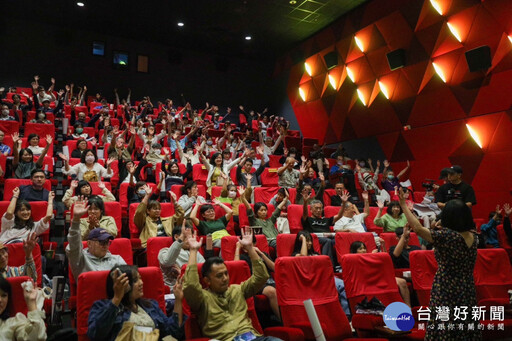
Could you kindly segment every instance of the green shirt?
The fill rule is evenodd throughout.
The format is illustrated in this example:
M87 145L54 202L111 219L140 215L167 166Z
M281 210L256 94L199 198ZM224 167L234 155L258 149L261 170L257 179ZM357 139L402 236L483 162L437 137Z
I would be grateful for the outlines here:
M392 216L386 213L380 218L375 218L374 220L374 224L380 227L384 227L384 232L393 232L399 227L404 227L408 221L403 213L400 215L398 219L393 218Z
M249 221L250 226L261 226L263 234L265 235L268 240L276 239L278 234L278 230L276 229L275 224L277 219L280 215L281 210L277 207L269 219L262 219L256 218L255 214L250 205L247 209L247 214Z
M235 336L243 334L247 332L251 332L255 335L260 336L253 326L247 311L247 306L246 299L256 295L264 286L269 276L262 259L252 261L253 274L250 278L239 285L234 284L229 286L226 292L220 295L214 293L201 287L197 265L187 266L185 273L184 284L183 289L185 297L193 313L197 315L200 327L202 325L202 334L206 337L221 340L232 340Z
M223 237L224 236L230 236L226 229L228 222L225 216L223 216L217 220L209 221L200 221L198 228L203 235L212 234L212 240L214 241Z

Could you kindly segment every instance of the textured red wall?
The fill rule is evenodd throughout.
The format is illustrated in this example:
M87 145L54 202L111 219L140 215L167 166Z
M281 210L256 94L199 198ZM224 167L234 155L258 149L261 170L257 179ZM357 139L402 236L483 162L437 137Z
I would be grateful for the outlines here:
M317 138L327 143L332 143L376 136L382 149L397 170L408 160L412 162L411 177L414 187L419 189L422 180L439 174L439 170L451 164L460 164L464 170L464 179L473 185L477 193L478 204L474 211L475 216L483 217L499 203L511 202L512 176L512 43L508 36L512 34L512 0L437 0L443 12L442 16L434 9L430 1L390 0L375 0L360 7L307 41L276 64L276 72L290 71L287 93L304 136ZM464 52L486 44L491 48L492 66L487 71L469 72ZM406 50L406 67L390 71L385 54L399 48ZM338 66L328 71L322 56L334 50L338 52ZM305 72L303 62L294 65L291 56L301 52L312 69L311 77ZM475 144L465 125L469 123L481 138L482 148ZM443 70L446 82L434 70L433 61ZM379 81L386 85L389 95L388 100L380 90ZM458 31L461 42L451 33L448 22ZM354 35L360 39L364 47L364 53L356 45ZM355 78L353 83L347 76L347 67L351 70ZM304 102L299 95L299 86L307 94ZM329 84L329 74L335 80L336 90ZM366 106L358 98L357 89L363 94ZM411 130L403 131L404 125L411 125Z

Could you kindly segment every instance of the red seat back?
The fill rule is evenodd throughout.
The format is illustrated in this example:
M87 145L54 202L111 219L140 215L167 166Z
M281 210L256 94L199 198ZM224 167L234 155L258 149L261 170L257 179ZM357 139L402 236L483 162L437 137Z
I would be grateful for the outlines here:
M206 185L206 181L208 176L208 171L204 165L200 163L193 165L193 173L192 171L193 180L199 185Z
M332 217L336 216L339 212L341 207L339 206L324 206L324 216L327 217Z
M353 242L357 241L361 241L366 245L367 251L370 253L377 248L373 234L368 232L366 233L337 232L335 238L335 246L337 258L340 263L343 255L350 254L350 246Z
M48 206L48 202L41 201L39 202L30 202L31 208L31 216L34 222L38 221L46 216ZM3 216L7 209L9 205L10 201L0 201L0 216ZM44 242L49 240L49 235L50 229L48 229L38 237Z
M327 256L318 256L316 257L286 257L278 258L275 263L275 278L278 301L284 326L289 327L309 325L309 320L303 302L308 299L312 300L325 336L327 340L341 340L352 336L351 329L347 318L341 307L335 285L332 264ZM311 334L306 331L306 335Z
M120 184L119 191L119 202L123 211L128 209L129 198L128 197L128 191L129 183L124 182ZM156 184L152 183L147 183L151 188L153 192L154 194L156 189Z
M136 225L135 224L133 219L135 215L135 212L139 204L140 203L132 203L129 208L129 226L130 234L132 238L138 238L138 237L140 233ZM173 215L174 215L174 205L170 203L161 203L161 216L162 218L169 217Z
M438 265L434 255L434 251L426 250L418 251L412 251L409 256L410 265L413 287L417 294L418 299L420 306L428 306L430 301L430 293L434 277L438 267Z
M46 147L46 139L45 141L46 134L44 137L42 136L41 135L38 143L39 148L40 147ZM22 143L22 148L27 148L29 144L28 143L28 136L29 135L25 134L26 137L24 137L21 139ZM53 144L51 144L46 154L47 158L49 156L50 158L53 154ZM34 162L36 161L36 157L34 157ZM11 136L11 140L12 142L12 138Z
M508 290L512 288L512 268L506 251L498 248L494 248L492 249L479 249L475 266L474 275L475 283L477 291L477 296L478 300L493 298L501 299L508 302L509 297Z
M120 255L125 261L128 265L133 265L133 259L132 246L130 240L126 238L115 238L111 243L109 247L109 251L114 255Z
M175 185L171 186L171 191L176 194L176 195L178 199L183 195L182 193L182 189L184 185ZM206 187L203 185L197 185L198 189L198 195L204 197L202 198L206 198Z
M280 155L268 155L269 159L269 167L272 168L278 168L282 166L283 165L279 162L282 156Z
M6 121L2 120L1 122L0 120L0 130L4 131L5 133L5 135L9 135L19 131L19 129L20 123L17 121Z
M160 267L159 263L158 258L159 251L163 248L170 247L173 242L173 237L153 237L148 239L147 244L147 266L153 266Z
M224 187L220 186L212 186L211 195L211 200L212 200L221 196L222 188Z
M509 256L512 255L512 246L509 242L506 234L503 228L503 226L502 224L497 226L498 237L498 241L501 248L505 249L509 254Z
M290 233L295 234L302 230L303 228L301 220L303 212L303 205L297 205L293 204L288 206L287 214L288 221L289 223ZM308 215L311 216L311 211L309 205L308 208Z
M276 195L279 189L279 187L256 187L253 189L254 193L254 202L263 202L268 204L272 198Z
M379 236L384 240L386 248L389 252L389 248L398 244L398 240L396 234L393 232L388 232L386 233L381 233ZM409 241L409 245L414 245L420 247L421 247L419 239L416 233L412 232L411 231Z
M370 207L370 211L368 216L365 219L365 224L369 232L375 232L379 234L383 231L383 228L379 227L374 224L374 219L376 216L378 212L378 207Z
M25 185L31 185L32 181L29 179L17 179L11 178L5 180L4 189L4 195L3 200L10 200L12 197L12 192L15 187L17 187ZM51 191L51 181L47 179L45 182L43 187L49 191Z
M238 236L226 236L221 238L221 250L222 258L226 261L233 261L235 256L236 244L240 239ZM268 255L269 253L269 248L267 240L265 236L261 234L256 235L256 245L260 250Z
M297 235L295 234L278 234L276 241L276 251L277 257L288 257L292 255L294 248L295 242ZM321 249L320 244L317 235L312 233L313 247L316 253L321 254Z
M334 189L325 189L324 192L323 197L324 205L327 206L331 206L331 196L336 195L336 190Z
M9 297L7 310L9 311L9 316L14 316L18 313L27 314L28 310L25 300L23 299L24 295L24 290L20 284L31 279L27 276L19 276L17 277L10 277L5 279L10 283L11 287L11 297Z
M371 299L374 295L378 299L386 306L393 302L403 302L397 287L393 265L390 255L387 253L369 253L365 254L347 254L342 257L340 263L343 270L342 275L345 285L345 289L350 306L351 311L355 311L355 305L361 302L365 296Z
M278 168L265 168L261 174L260 176L261 180L262 186L267 187L278 187L278 183L279 177L277 172Z
M56 135L55 134L55 126L52 124L29 123L28 123L25 123L24 130L25 128L25 133L24 131L25 136L27 136L32 133L34 133L38 135L43 139L48 135L52 136L53 139Z
M106 285L107 278L109 271L94 271L81 274L78 279L77 300L77 332L79 336L83 336L87 334L89 312L92 306L95 301L107 298ZM155 299L158 303L163 312L165 312L164 287L162 274L159 268L155 267L147 267L138 269L144 284L143 289L144 293L143 297L149 299Z
M66 145L68 148L69 157L71 157L72 152L76 149L77 149L77 145L79 140L67 140L66 143ZM87 149L92 149L92 143L89 141L87 141ZM90 129L95 129L93 128L92 128Z
M7 245L9 254L8 263L9 266L14 266L18 267L25 264L25 254L23 248L23 243L15 243ZM32 252L32 254L37 274L37 283L38 287L42 287L42 269L41 252L40 248L38 244L36 244Z

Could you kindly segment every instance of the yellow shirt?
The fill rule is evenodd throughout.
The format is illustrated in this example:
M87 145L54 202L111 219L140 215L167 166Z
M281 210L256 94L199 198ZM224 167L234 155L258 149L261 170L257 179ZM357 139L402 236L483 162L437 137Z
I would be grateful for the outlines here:
M156 237L158 232L157 222L156 224L147 214L147 205L144 203L140 203L137 208L134 218L134 223L138 228L140 232L140 238L142 247L146 247L148 239L152 237ZM176 203L174 206L175 214L170 217L161 218L162 224L167 235L172 237L172 231L175 225L176 224L181 225L183 221L184 215L184 211L182 207Z

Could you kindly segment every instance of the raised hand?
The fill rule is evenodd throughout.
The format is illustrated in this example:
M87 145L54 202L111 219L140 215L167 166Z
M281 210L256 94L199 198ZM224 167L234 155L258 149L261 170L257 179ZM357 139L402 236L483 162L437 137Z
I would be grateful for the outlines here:
M410 167L410 162L411 161L407 160L407 167Z
M307 202L311 196L311 193L303 192L302 195L304 202Z
M378 208L381 210L384 208L384 202L383 202L380 200L378 200L377 203Z
M72 180L70 186L70 188L74 191L78 186L78 181L76 180Z
M58 153L58 155L61 159L65 161L69 161L69 157L62 153Z
M33 233L29 233L26 239L27 240L23 240L23 247L25 254L26 258L30 258L33 250L38 241L38 238L35 232Z
M380 160L377 160L376 164L378 169L379 167L380 169L381 164Z
M364 201L367 201L369 198L368 192L367 191L363 191L365 192L362 192L362 197Z
M503 206L504 211L507 216L511 215L512 214L512 210L511 206L507 203L506 202Z
M89 216L87 219L87 220L89 224L89 229L91 230L96 228L99 227L99 221L97 217L95 216Z
M56 80L55 82L55 78L52 77L51 79L51 83L54 84L55 84Z
M284 148L283 153L284 156L287 157L289 153L289 150L286 148Z
M219 198L216 198L212 200L212 203L215 205L220 205L221 204L219 200L217 199Z
M73 207L73 218L74 220L78 220L84 215L87 213L89 207L87 199L83 196L78 196L78 198Z
M106 161L106 165L107 167L111 166L111 165L115 160L115 158L108 158Z
M306 163L307 162L307 158L303 155L302 154L301 159L302 163Z
M136 135L136 130L134 126L132 126L129 128L129 132L133 135Z
M54 191L50 191L49 193L48 202L50 204L52 204L54 200L55 196L55 192Z
M145 190L146 193L145 196L148 197L152 195L152 190L150 185L148 184L145 185L141 187L143 188L141 189Z
M251 173L245 173L245 176L248 184L251 180L252 180L253 176Z
M16 132L11 135L14 145L15 144L19 143L17 142L21 140L19 136L19 134L20 133Z
M97 139L96 138L92 138L94 139L90 139L92 140L90 141L92 146L96 146L97 144Z
M349 199L349 193L348 191L344 191L341 197L343 203L347 202Z
M113 288L114 292L114 296L113 301L116 300L115 301L120 302L114 305L119 305L119 304L124 296L130 289L129 280L126 274L124 273L123 272L120 276L115 270L112 274L114 281Z
M102 183L101 179L98 183L98 187L102 190L104 190L106 187L104 183L103 181Z
M383 163L384 167L387 168L391 165L390 164L388 160L384 160Z
M246 252L249 248L253 247L253 233L252 229L248 228L244 229L242 229L242 238L240 241L241 245L246 249Z
M197 241L197 231L193 231L193 232L188 238L188 242L190 250L194 250L196 251L200 249L202 245L203 238L201 237L199 241Z
M20 192L20 191L19 187L15 187L13 190L12 195L13 193L13 198L17 198L15 199L19 198Z
M128 172L133 175L134 175L136 170L138 167L138 165L137 164L133 164L129 166L128 167Z
M168 193L170 194L171 202L175 202L177 201L177 197L175 193L171 191Z
M238 186L238 188L237 188L239 196L242 197L244 195L245 191L245 187L243 186Z
M173 292L176 300L181 300L184 298L183 287L183 276L179 276L181 277L178 277L176 282L173 288Z
M300 172L303 176L304 175L307 173L307 169L305 164L302 164L300 167Z
M38 75L36 75L35 74L34 79L36 82L40 79Z
M47 135L45 141L46 139L47 144L50 145L52 143L53 139L51 135Z
M325 177L323 172L320 172L319 174L319 178L321 182L324 182L325 181Z
M33 311L37 310L37 304L36 302L38 294L38 291L34 282L33 285L33 289L29 291L23 289L23 293L24 297L28 310L29 311Z
M401 186L398 192L399 200L401 205L404 204L405 204L406 200L404 191L402 187Z

